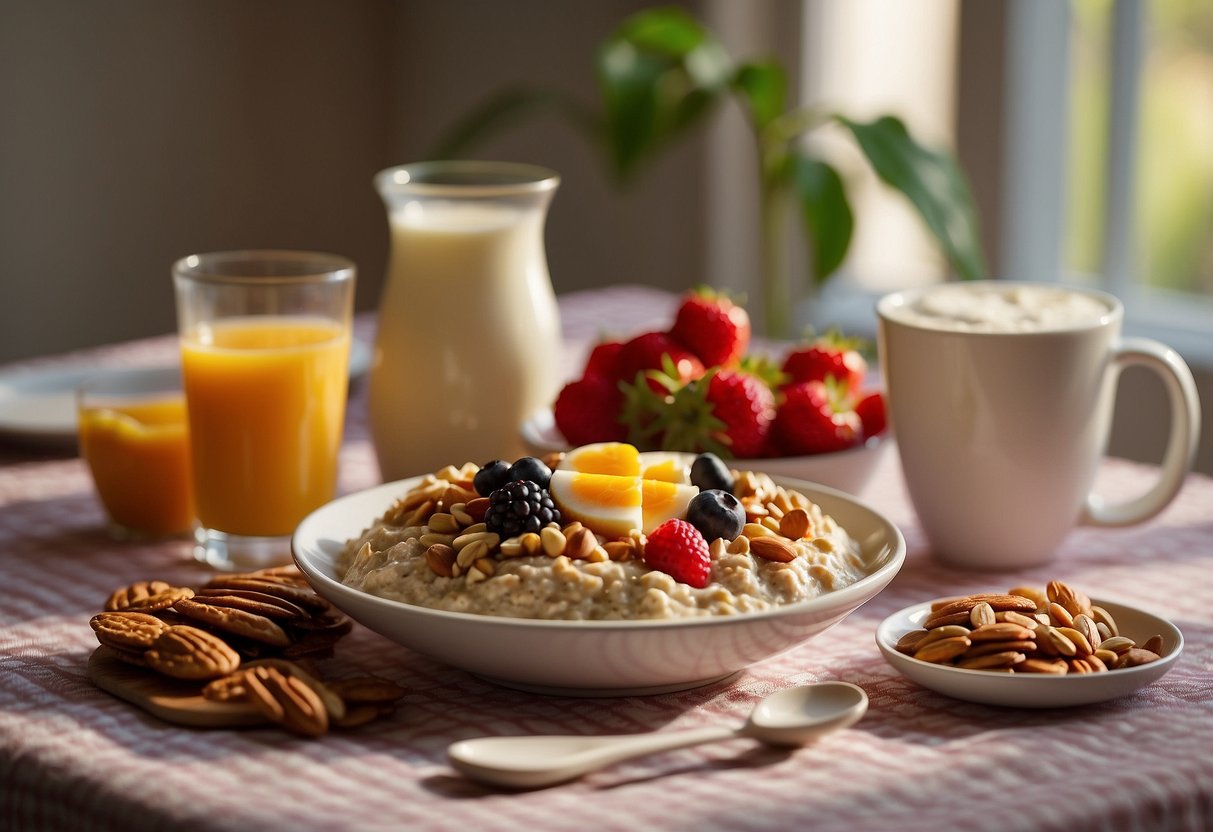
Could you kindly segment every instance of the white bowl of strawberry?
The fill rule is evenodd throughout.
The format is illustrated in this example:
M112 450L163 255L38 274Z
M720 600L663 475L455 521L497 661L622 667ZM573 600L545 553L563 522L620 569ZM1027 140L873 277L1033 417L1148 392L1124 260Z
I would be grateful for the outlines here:
M744 308L707 289L686 294L669 329L642 333L625 340L606 340L592 348L581 376L562 387L551 409L535 413L522 427L522 438L533 452L546 453L597 442L626 441L644 449L716 454L736 468L792 477L854 494L862 490L889 444L883 393L868 383L866 362L854 342L834 334L790 346L775 354L749 355L751 324Z

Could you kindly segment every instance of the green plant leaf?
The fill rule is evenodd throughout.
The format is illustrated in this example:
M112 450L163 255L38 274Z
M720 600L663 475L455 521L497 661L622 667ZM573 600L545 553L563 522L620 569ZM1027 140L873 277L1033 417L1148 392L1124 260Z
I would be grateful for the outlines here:
M804 229L808 239L813 281L819 285L824 283L842 263L851 242L854 224L853 214L841 176L835 168L820 160L797 153L792 162L794 186L800 206Z
M922 146L909 135L903 123L895 117L883 116L871 122L859 122L837 115L837 120L851 131L860 147L880 179L909 199L962 278L975 279L985 276L986 271L974 206L965 176L951 155Z
M565 119L594 143L601 143L602 119L579 102L558 90L519 87L500 91L484 100L446 131L431 151L429 159L450 159L462 156L493 133L499 133L538 114L549 112Z
M604 104L604 130L607 147L617 176L625 180L645 161L702 118L719 99L729 80L732 63L721 43L681 8L653 8L629 17L600 47L597 57L597 74Z
M760 133L766 126L783 112L786 105L786 75L782 67L772 59L767 61L745 63L739 67L733 78L733 85L742 95L747 105L756 131Z

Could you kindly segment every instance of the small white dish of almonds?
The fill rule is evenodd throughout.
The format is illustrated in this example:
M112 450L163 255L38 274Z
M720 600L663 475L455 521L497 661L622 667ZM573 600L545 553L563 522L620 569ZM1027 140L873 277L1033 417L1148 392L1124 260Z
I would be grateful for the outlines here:
M561 502L567 517L536 532L510 538L480 530L486 522L471 485L479 466L470 465L384 485L339 499L304 519L293 539L294 558L316 591L356 621L413 650L504 685L526 690L571 695L613 696L661 693L709 684L801 644L837 623L886 586L904 562L905 541L892 523L851 496L809 484L741 472L734 486L748 522L730 543L719 537L703 545L708 571L689 583L649 565L653 535L636 528L621 536L601 529L651 523L654 493L667 514L698 489L682 482L632 483L646 498L641 506L605 499L574 517L575 500ZM613 477L559 469L550 476L558 499L562 477L571 483L568 494L584 496ZM656 461L649 471L679 469L687 459Z
M1092 599L1062 582L1052 580L1044 590L1020 586L1003 593L984 593L919 603L885 618L875 634L880 651L894 668L922 686L954 698L983 704L1027 708L1050 708L1092 704L1130 695L1165 675L1183 651L1183 636L1171 622L1141 609L1109 601Z

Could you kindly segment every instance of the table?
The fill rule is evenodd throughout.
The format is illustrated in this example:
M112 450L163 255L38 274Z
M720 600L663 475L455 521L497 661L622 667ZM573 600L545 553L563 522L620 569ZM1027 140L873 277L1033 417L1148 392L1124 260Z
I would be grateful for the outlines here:
M831 631L726 683L670 695L616 699L565 699L508 691L410 652L360 627L344 640L325 670L375 672L410 690L392 719L311 742L273 729L201 732L166 725L92 687L84 671L95 642L87 623L113 588L152 576L190 585L206 579L183 543L119 544L109 540L82 461L8 446L0 457L0 829L421 829L480 830L647 829L981 830L1206 829L1213 827L1213 610L1213 479L1192 474L1177 501L1152 523L1126 530L1077 530L1049 567L1012 574L962 572L933 563L904 490L895 454L889 454L862 496L902 528L910 550L904 568L889 588ZM872 635L882 617L922 599L1055 579L1100 596L1162 612L1185 632L1186 652L1167 677L1136 695L1106 704L1054 711L999 709L949 700L901 678L880 657ZM632 761L549 790L506 794L459 778L445 763L445 746L457 739L504 732L603 733L677 729L745 717L755 699L779 686L838 678L863 686L870 698L869 714L854 728L797 752L765 749L743 739ZM620 286L561 298L570 373L597 332L640 312L646 324L667 321L676 299L654 290ZM340 487L347 492L376 483L377 475L365 429L363 391L354 389ZM1100 487L1109 495L1135 493L1154 473L1150 467L1109 459L1100 473ZM172 344L168 336L87 355L144 356Z

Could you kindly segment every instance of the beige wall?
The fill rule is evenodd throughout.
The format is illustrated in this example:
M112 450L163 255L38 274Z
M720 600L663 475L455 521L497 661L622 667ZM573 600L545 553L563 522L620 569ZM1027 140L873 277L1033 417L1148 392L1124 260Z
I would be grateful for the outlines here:
M446 124L481 96L508 83L550 83L591 98L593 46L626 14L649 4L636 0L451 0L172 0L5 0L0 5L0 362L172 331L174 323L169 267L175 258L196 251L250 247L314 248L347 254L360 264L359 308L374 308L388 251L385 218L370 178L384 166L423 158ZM548 164L564 177L548 221L549 262L557 292L627 281L677 289L701 282L743 287L747 280L714 269L743 270L753 248L740 230L736 240L705 240L709 195L744 218L753 201L742 179L707 187L704 173L726 153L749 152L736 112L728 113L711 151L697 138L661 160L629 190L615 190L585 142L556 120L530 122L484 147L482 155ZM989 145L1000 113L991 107L1002 6L964 5L962 65L959 93L961 151L985 211L996 211L999 153ZM1118 412L1113 452L1156 461L1167 414L1146 380L1128 373ZM794 51L794 31L771 32L767 10L787 15L789 0L748 0L744 15L731 0L703 0L684 5L731 26L737 54L755 54L757 41ZM984 222L992 263L997 261L996 216ZM1213 471L1213 436L1204 437L1201 470ZM1213 378L1200 373L1207 411L1213 411Z
M593 92L592 47L624 15L646 4L622 0L577 4L546 0L411 2L301 0L111 0L6 0L0 7L0 361L172 331L174 323L169 267L175 258L197 251L251 247L313 248L347 254L361 266L358 306L372 309L378 297L387 251L386 220L370 178L382 167L424 157L441 130L481 95L506 83L555 83L588 96ZM680 289L702 280L702 143L694 143L658 163L635 187L619 195L582 139L557 122L530 123L485 146L483 155L546 163L564 177L548 222L549 260L557 292L627 280Z

